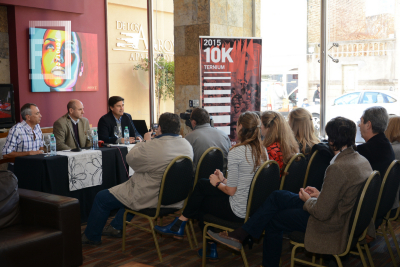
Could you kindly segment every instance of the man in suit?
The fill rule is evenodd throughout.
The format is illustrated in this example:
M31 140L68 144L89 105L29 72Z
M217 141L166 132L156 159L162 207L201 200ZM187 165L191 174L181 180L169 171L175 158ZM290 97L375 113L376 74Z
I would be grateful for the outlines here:
M174 158L178 156L187 156L193 160L193 149L188 141L179 136L180 128L180 119L178 115L170 113L163 113L159 119L159 126L156 131L156 136L152 141L151 136L152 132L145 133L144 138L147 142L140 142L127 153L126 160L130 167L135 171L132 177L126 182L108 189L102 190L96 196L88 220L86 229L82 236L82 244L101 245L101 236L122 237L123 217L126 207L136 211L148 208L155 208L158 203L158 197L161 183L164 172L167 167ZM110 213L113 209L119 209L111 224L104 228ZM166 206L169 208L182 208L183 200L181 202ZM127 219L129 221L133 218L132 214L128 214Z
M115 144L124 143L125 141L123 137L125 127L128 127L129 131L129 142L133 143L137 140L142 140L143 137L140 135L133 123L131 115L127 113L124 113L124 99L119 96L113 96L109 98L108 104L110 109L108 113L101 117L98 123L98 133L99 139L106 143ZM119 138L115 136L114 131L114 126L120 126L122 132Z
M263 204L250 218L243 226L230 233L218 233L208 232L211 237L218 242L223 243L235 249L240 251L242 241L249 235L259 239L265 229L265 234L263 248L263 266L279 266L282 247L282 231L288 232L297 231L305 232L305 247L309 252L321 254L339 254L345 251L348 237L351 212L355 204L360 189L371 173L372 169L368 161L352 149L355 143L356 127L355 123L343 117L337 117L328 122L326 129L330 146L335 155L326 171L321 193L314 187L301 188L298 194L283 190L279 190L272 193Z
M67 107L68 112L56 121L53 125L53 132L56 139L56 145L57 151L62 150L68 150L77 148L86 147L90 146L90 140L86 138L85 132L90 130L88 119L83 117L84 111L84 107L81 101L74 99L68 102Z

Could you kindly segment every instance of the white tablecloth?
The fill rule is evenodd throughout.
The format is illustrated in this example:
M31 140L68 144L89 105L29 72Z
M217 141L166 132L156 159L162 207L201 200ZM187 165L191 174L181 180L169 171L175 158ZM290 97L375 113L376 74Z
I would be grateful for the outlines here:
M100 185L102 184L102 154L100 150L83 150L80 152L62 151L58 151L57 154L58 155L68 156L68 165L69 187L70 191L78 190L84 188Z

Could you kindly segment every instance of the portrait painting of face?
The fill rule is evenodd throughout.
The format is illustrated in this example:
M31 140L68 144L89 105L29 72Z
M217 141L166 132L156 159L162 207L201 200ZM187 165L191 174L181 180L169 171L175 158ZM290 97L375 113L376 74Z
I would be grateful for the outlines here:
M32 92L50 92L54 91L58 92L79 91L98 91L97 35L85 33L71 32L70 37L65 31L59 30L34 28L30 28L30 59Z

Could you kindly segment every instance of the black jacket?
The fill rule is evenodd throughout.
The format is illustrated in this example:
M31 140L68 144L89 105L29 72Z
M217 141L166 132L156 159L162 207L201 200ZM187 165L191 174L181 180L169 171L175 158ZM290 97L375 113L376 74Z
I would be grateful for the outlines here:
M114 134L114 127L118 125L115 118L111 111L108 112L108 113L101 117L98 123L98 132L99 140L101 140L107 143L113 144L117 142L117 138ZM122 117L121 122L122 138L123 136L123 132L126 126L128 126L129 132L130 137L142 137L138 132L135 127L132 121L132 118L130 114L124 113Z
M384 134L385 133L379 133L371 138L365 143L357 146L357 152L368 160L371 165L372 169L379 171L382 179L383 179L387 169L392 162L395 158L394 152L391 144Z

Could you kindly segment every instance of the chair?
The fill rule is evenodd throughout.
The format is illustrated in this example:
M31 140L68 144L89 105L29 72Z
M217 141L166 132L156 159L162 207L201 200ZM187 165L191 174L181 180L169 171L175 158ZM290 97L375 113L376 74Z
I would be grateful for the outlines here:
M399 187L400 183L400 161L394 160L388 168L384 177L382 181L381 189L378 200L378 203L376 207L374 218L374 223L383 219L381 226L381 233L377 231L377 235L382 235L384 237L394 266L397 266L391 247L390 243L388 239L386 230L388 230L384 228L389 228L389 232L393 238L397 250L400 256L398 244L391 225L388 221L390 218L390 214L392 206L398 192Z
M375 209L370 207L376 207L380 190L381 179L378 171L373 171L362 187L358 195L350 218L349 233L349 238L347 244L346 249L343 253L336 255L332 255L335 257L339 267L343 267L340 257L347 255L349 252L352 254L359 255L364 267L367 266L361 247L360 241L365 239L367 228L375 212ZM291 267L294 267L294 263L297 262L313 266L318 266L322 267L322 261L319 265L315 263L315 254L312 258L312 262L307 261L295 258L296 250L300 247L304 248L304 238L305 234L300 232L294 232L289 235L291 245L294 245L291 256ZM370 252L366 243L363 248L365 249L369 260L372 262ZM356 246L359 253L350 250Z
M325 172L327 168L330 164L331 156L326 154L321 151L316 150L312 155L308 164L304 181L303 188L307 188L305 187L310 186L317 188L319 191L321 190L325 175Z
M224 173L224 167L223 165L224 161L224 157L223 153L221 149L217 147L210 147L203 153L198 162L195 175L195 186L199 178L209 178L210 175L214 173L217 168ZM192 233L196 248L198 246L198 242L195 233L192 220L190 218L189 222L189 226L192 232Z
M290 160L286 166L283 173L281 181L280 190L286 190L294 193L298 193L303 186L307 168L307 163L304 155L300 153L296 153Z
M162 262L162 256L159 247L153 222L157 219L183 210L183 208L179 209L175 208L166 208L162 207L180 202L181 201L185 200L183 207L185 207L189 195L192 191L194 182L193 177L193 169L192 160L186 156L178 156L172 160L165 170L161 183L158 203L156 208L149 208L138 211L131 210L126 208L124 215L122 251L125 251L126 229L127 224L131 225L145 231L152 233L160 262ZM147 218L150 224L150 230L139 225L126 221L126 217L128 213ZM186 228L186 234L187 234L190 246L193 250L193 247L188 229Z
M205 224L203 232L203 252L206 251L206 239L210 239L207 235L207 228L212 227L227 231L231 231L242 226L257 210L272 192L279 189L280 181L280 172L278 162L270 160L262 164L255 174L250 187L249 192L247 206L246 216L243 223L238 223L224 220L206 213L204 217L204 222ZM245 267L249 266L247 260L243 247L242 246L241 253ZM202 253L202 266L204 267L206 263L206 253Z

